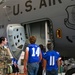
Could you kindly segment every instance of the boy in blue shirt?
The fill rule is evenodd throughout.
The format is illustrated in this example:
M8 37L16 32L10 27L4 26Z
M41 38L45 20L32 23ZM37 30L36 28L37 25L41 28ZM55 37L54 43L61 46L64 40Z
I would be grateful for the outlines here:
M38 70L39 66L39 62L41 61L42 57L41 51L39 45L35 44L36 40L35 36L31 36L29 39L30 43L26 48L25 50L24 63L24 73L27 73L28 71L28 75L37 75Z
M51 45L53 45L49 42L47 45L48 50L44 55L43 57L46 61L46 75L58 75L58 67L60 62L59 59L60 61L60 56L59 52L55 51L56 50L51 49Z
M12 67L14 75L19 75L19 71L18 64L18 60L14 58L12 58Z

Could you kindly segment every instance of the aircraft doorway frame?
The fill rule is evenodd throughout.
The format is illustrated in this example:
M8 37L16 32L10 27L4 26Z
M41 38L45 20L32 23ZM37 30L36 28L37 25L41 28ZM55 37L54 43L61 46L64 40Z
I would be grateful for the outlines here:
M49 42L49 41L52 42L54 44L54 33L53 33L53 25L51 20L46 20L46 19L45 20L36 20L36 21L31 21L32 22L22 23L23 26L24 26L25 29L25 32L28 32L26 33L27 39L29 38L29 36L30 36L34 34L32 30L34 30L34 29L32 29L33 24L36 28L35 30L37 29L37 26L36 25L38 25L39 26L40 25L40 28L43 33L43 34L41 32L40 33L43 36L44 35L44 44L42 44L46 46L48 41ZM42 31L43 27L44 27L44 31ZM37 44L39 44L38 42ZM46 50L47 50L47 47ZM44 24L43 23L44 22ZM30 30L28 31L28 30ZM37 24L36 24L37 23ZM40 24L41 24L41 25ZM42 24L43 24L43 25ZM30 26L30 27L29 27ZM32 30L31 30L32 29ZM26 30L27 30L27 31ZM39 31L39 30L38 30ZM35 31L34 31L35 32ZM28 34L29 33L29 34ZM39 33L38 33L39 34Z
M9 42L10 44L9 43L10 47L8 47L12 49L10 49L12 54L17 57L17 55L19 59L20 54L21 50L22 52L23 50L25 46L24 46L26 42L28 45L29 41L28 40L31 35L33 35L37 37L36 45L37 44L42 44L46 47L48 41L50 41L54 43L54 40L53 35L54 37L53 32L53 26L51 21L49 20L36 20L38 21L33 21L21 24L9 24L7 27L7 34L8 32L7 36L9 40L7 40L11 42ZM23 48L20 47L21 45L22 47ZM17 45L16 43L17 41ZM47 48L46 49L47 51Z

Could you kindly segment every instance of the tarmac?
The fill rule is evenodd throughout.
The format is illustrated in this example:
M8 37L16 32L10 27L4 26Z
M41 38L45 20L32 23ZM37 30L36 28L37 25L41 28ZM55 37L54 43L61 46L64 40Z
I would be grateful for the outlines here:
M25 75L27 74L21 73L17 74L20 75ZM15 75L13 74L6 74L9 75Z
M57 75L65 75L65 73L60 73ZM20 75L25 75L27 74L21 73L17 74ZM9 75L13 75L15 74L11 74Z
M65 75L65 73L60 73L57 75ZM22 73L17 74L20 75L27 75L23 73ZM13 75L15 74L11 74L9 75ZM75 75L75 74L71 74L74 75Z

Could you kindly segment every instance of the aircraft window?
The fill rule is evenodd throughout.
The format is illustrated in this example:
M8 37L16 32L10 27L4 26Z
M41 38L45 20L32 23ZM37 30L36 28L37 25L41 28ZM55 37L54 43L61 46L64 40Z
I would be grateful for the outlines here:
M17 35L17 39L19 36L20 35Z
M22 49L23 45L20 45L16 48Z
M17 43L14 44L17 45Z
M15 39L16 39L15 35L14 38Z
M56 32L56 37L58 38L62 38L62 30L61 29L57 29Z
M15 30L18 31L18 29Z
M22 35L22 33L19 34Z
M22 38L21 39L22 41Z
M20 40L17 41L20 42Z

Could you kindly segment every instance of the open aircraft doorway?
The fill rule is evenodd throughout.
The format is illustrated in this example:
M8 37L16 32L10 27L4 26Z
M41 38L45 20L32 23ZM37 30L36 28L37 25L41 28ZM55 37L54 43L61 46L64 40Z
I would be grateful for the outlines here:
M53 36L53 27L52 22L51 22L48 20L44 20L42 21L34 21L26 23L18 24L9 24L7 27L7 35L8 39L9 47L13 56L14 57L18 59L19 59L21 52L25 50L26 43L27 44L30 42L28 40L30 36L34 35L37 39L36 43L38 44L42 44L46 47L47 42L50 41L54 43Z
M26 34L26 39L28 40L28 38L32 35L34 35L37 39L36 43L38 44L42 44L46 47L47 42L50 41L54 43L53 36L53 27L52 22L51 22L48 20L45 20L41 21L34 21L29 23L23 24L25 23L22 24L24 27ZM27 41L27 42L28 42L28 41Z

